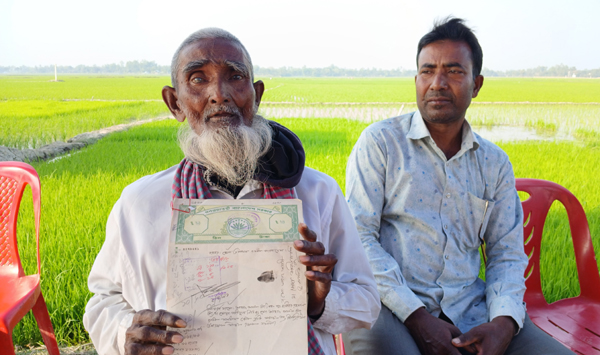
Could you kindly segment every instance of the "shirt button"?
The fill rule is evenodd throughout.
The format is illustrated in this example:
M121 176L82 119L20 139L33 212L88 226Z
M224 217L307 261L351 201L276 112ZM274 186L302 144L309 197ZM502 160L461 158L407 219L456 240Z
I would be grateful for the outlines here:
M449 259L449 255L445 255L445 259Z
M451 196L450 192L449 194L448 192L446 195L446 198L450 198Z
M444 225L444 229L447 229L449 227L446 225Z

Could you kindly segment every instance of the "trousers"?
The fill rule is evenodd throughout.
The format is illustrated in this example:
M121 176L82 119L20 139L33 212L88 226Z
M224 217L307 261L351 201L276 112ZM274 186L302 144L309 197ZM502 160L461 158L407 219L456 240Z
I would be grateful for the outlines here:
M380 315L371 330L363 329L357 329L342 335L347 355L386 355L390 354L413 355L421 355L419 350L408 329L386 306L382 305ZM540 329L526 316L523 327L519 333L513 338L505 354L510 355L530 355L575 354L567 348ZM464 350L463 354L469 354Z

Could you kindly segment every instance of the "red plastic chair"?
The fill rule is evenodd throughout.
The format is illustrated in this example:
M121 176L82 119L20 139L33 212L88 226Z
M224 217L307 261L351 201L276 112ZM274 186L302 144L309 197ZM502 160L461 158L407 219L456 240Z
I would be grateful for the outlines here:
M49 353L53 355L60 355L53 329L46 305L40 289L40 264L39 241L40 213L40 185L39 178L35 170L28 164L17 162L0 162L0 306L0 354L14 354L14 346L12 340L12 331L15 325L31 310L39 326L43 340ZM16 235L17 225L17 217L22 196L26 183L31 186L34 206L37 250L37 274L25 275L21 263L18 252Z
M563 187L550 181L531 179L516 179L517 190L527 192L531 197L522 202L525 222L524 227L525 253L529 256L529 264L525 273L527 290L524 296L528 313L533 323L576 353L583 354L600 354L600 276L594 252L585 211L575 196ZM560 300L549 305L542 294L539 265L540 261L540 249L544 223L551 205L556 199L565 206L568 216L574 248L581 292L579 296Z
M337 355L345 355L345 349L342 337L342 334L336 334L338 335L333 335L335 349Z

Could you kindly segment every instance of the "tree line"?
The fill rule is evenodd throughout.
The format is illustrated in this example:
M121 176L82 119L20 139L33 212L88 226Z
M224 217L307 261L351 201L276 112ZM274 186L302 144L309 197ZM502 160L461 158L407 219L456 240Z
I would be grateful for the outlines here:
M137 60L118 63L108 64L99 66L95 65L91 66L86 65L68 66L57 65L57 71L59 75L64 74L104 74L108 75L115 74L144 74L163 75L170 74L170 65L159 65L153 61L148 61L144 60L140 61ZM0 66L0 74L54 74L54 65L47 65L45 66Z
M350 69L342 68L332 65L324 68L266 67L254 65L255 76L266 77L411 77L416 74L416 70L399 68L395 69L382 69L372 68ZM142 60L108 64L99 66L95 65L91 66L84 65L70 66L57 66L58 75L64 74L135 75L170 75L170 65L160 65L153 61ZM497 71L487 68L483 68L482 75L490 77L573 77L596 78L600 77L600 68L581 70L561 64L550 67L540 66L535 68L516 70ZM8 75L27 74L54 74L54 64L44 66L0 66L0 74Z
M575 67L570 67L563 64L550 67L540 66L535 68L516 70L496 71L485 68L481 72L485 76L508 77L573 77L596 78L600 77L600 68L596 69L589 69L579 70Z

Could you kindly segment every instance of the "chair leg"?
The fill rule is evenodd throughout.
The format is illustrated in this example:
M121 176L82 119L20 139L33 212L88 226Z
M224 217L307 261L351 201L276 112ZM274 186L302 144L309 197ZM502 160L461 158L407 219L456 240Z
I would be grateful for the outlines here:
M14 349L14 345L12 341L12 331L7 332L1 331L0 332L0 349L2 350L2 354L13 355L15 354Z
M43 297L41 291L35 304L32 309L33 314L36 320L42 336L45 345L49 354L52 355L60 355L59 349L56 340L52 324L49 315L46 304Z
M342 334L339 334L339 341L340 345L339 347L339 351L341 355L345 355L345 347L343 341Z

